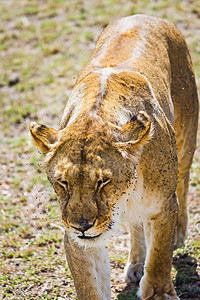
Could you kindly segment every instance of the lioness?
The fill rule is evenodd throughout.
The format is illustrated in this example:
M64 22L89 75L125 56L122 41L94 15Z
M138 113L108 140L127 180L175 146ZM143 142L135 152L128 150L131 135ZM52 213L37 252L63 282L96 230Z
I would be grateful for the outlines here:
M127 282L140 282L139 296L143 299L178 299L171 280L172 248L183 245L187 230L187 214L186 201L189 177L189 171L195 149L198 113L198 101L193 69L189 52L183 36L175 26L164 20L143 15L135 15L114 21L101 33L90 61L80 73L71 96L68 101L58 130L34 123L30 124L30 132L36 144L46 156L45 162L46 172L60 200L63 222L66 229L65 240L66 254L79 299L84 300L110 299L110 270L108 257L105 247L105 243L121 220L130 222L131 249L125 271ZM177 218L179 204L179 214Z

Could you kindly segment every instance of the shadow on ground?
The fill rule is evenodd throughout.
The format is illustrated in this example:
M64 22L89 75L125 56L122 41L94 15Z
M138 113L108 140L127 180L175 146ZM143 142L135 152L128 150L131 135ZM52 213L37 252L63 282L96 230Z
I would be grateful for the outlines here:
M177 294L178 294L180 299L200 300L200 278L197 272L197 260L193 257L186 253L184 254L178 253L174 256L173 261L173 265L177 272L176 274L175 283Z
M119 294L117 298L119 300L139 300L138 296L137 298L138 285L134 284L130 284L126 286Z
M183 254L179 253L175 253L177 254L173 257L173 265L176 270L176 274L175 281L174 283L176 288L177 294L181 300L183 299L192 300L199 300L200 298L200 278L197 272L197 260L193 257L191 256L187 253ZM117 300L135 300L139 299L137 295L138 286L134 284L131 284L127 286L119 293Z

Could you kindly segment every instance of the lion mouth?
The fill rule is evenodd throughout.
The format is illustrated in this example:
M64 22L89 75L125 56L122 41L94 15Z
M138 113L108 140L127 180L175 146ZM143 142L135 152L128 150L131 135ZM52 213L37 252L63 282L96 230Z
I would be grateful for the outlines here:
M95 236L88 236L84 235L84 233L80 236L78 236L78 238L83 239L94 239L100 236L102 234L99 234Z

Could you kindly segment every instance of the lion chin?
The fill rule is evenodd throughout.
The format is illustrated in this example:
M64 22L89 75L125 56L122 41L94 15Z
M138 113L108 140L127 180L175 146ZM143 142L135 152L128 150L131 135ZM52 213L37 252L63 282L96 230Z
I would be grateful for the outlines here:
M113 229L108 229L102 233L91 235L90 234L86 232L82 234L83 233L72 232L68 232L70 231L66 229L66 230L69 234L72 240L77 244L82 247L94 247L103 245L111 238L114 233L115 230Z
M113 216L112 220L106 228L107 229L101 230L95 230L95 227L91 230L86 231L82 233L79 231L69 230L69 228L66 228L66 230L70 236L73 241L77 244L82 247L91 247L102 246L106 244L112 237L116 232L119 225L119 217L117 218Z

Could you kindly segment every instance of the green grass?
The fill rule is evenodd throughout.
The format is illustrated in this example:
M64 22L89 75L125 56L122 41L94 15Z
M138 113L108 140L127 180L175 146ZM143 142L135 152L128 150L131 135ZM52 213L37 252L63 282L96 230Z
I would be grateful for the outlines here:
M126 291L125 291L118 296L117 299L120 300L132 300L136 298L137 290L137 288L131 288L130 290Z

